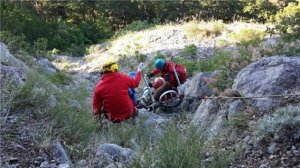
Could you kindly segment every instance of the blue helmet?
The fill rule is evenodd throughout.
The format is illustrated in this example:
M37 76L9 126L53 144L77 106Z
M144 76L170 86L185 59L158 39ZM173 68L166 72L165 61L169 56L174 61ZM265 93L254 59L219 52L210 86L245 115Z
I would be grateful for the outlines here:
M165 60L163 59L157 59L154 65L156 67L154 68L162 69L165 64Z
M132 72L129 72L128 76L129 74L129 76L134 78L136 76L136 72L134 71L130 71Z

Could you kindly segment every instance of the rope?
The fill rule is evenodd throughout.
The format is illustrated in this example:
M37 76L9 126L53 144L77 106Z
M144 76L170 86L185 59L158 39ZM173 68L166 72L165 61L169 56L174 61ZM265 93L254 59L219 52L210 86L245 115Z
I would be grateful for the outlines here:
M240 97L233 97L223 96L207 97L197 97L189 96L185 96L185 98L200 99L248 99L263 98L271 98L282 97L286 98L291 97L300 96L300 94L287 94L283 95L270 95L256 96Z

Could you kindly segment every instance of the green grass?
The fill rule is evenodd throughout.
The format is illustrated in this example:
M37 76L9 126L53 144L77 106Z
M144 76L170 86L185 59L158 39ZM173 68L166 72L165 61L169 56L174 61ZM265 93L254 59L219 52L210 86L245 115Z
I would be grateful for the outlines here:
M176 125L169 123L164 129L164 135L158 139L158 140L153 146L149 148L144 152L143 156L138 156L133 165L133 167L158 167L162 168L177 167L199 167L201 159L200 157L200 153L203 146L203 142L197 134L195 129L191 128L186 130L182 130L176 127Z
M40 74L36 71L29 71L27 75L26 81L25 83L16 94L13 102L12 107L19 109L20 108L25 108L26 106L37 107L44 107L45 105L46 100L50 95L53 91L53 88L50 86L51 84L47 79L46 77Z
M63 71L60 71L51 75L49 75L49 80L54 83L57 84L68 84L71 80L71 76L67 74L67 73Z

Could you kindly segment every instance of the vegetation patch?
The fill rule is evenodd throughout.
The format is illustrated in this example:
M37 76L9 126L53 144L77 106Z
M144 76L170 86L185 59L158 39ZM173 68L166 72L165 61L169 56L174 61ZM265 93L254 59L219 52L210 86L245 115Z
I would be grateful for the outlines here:
M187 23L184 25L184 30L188 38L194 38L201 39L207 37L216 37L220 35L221 35L222 32L226 30L226 28L225 24L220 21L216 21L206 22L202 21L200 22L196 21L192 21Z
M294 106L290 105L291 106L284 107L277 110L273 114L264 116L264 117L258 120L257 124L253 125L255 131L256 129L255 134L258 138L262 140L263 139L269 142L273 139L277 140L282 139L289 139L293 137L293 135L296 135L299 130L300 124L300 109L298 105Z
M248 29L242 29L237 33L233 32L229 34L229 36L233 41L239 45L248 46L257 46L261 43L265 36L265 31L261 30L254 29L250 29L246 28Z

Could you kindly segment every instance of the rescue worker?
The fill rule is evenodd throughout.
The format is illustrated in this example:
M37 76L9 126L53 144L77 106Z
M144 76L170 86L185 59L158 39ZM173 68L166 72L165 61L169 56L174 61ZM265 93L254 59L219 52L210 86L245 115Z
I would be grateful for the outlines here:
M175 76L174 72L174 68L178 76L179 80L181 84L185 82L187 77L187 73L186 68L182 65L171 62L168 62L163 59L157 59L155 62L154 67L156 68L147 76L150 78L158 74L161 74L161 78L162 76L164 78L166 82L155 91L154 95L153 95L155 100L158 101L161 94L162 95L165 91L172 90L177 90L177 86L179 86L179 85Z
M140 63L137 70L136 77L132 78L127 75L119 73L118 70L118 64L112 61L108 61L103 64L102 69L102 74L101 78L99 82L95 87L93 95L93 104L92 102L93 109L93 113L99 120L102 114L103 116L114 123L118 123L127 120L135 115L135 109L134 105L129 96L128 92L128 88L135 88L139 85L141 77L141 72L145 67L143 63Z

